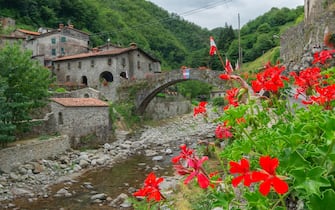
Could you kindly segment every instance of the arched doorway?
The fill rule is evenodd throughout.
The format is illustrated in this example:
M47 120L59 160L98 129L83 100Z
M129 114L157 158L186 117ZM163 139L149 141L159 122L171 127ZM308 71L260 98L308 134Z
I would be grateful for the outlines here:
M99 78L103 85L106 86L109 84L107 83L113 82L113 74L110 72L106 71L101 73Z
M126 72L121 72L120 75L121 78L128 79L127 74Z
M86 76L82 76L82 81L80 82L86 86L88 86L88 81Z

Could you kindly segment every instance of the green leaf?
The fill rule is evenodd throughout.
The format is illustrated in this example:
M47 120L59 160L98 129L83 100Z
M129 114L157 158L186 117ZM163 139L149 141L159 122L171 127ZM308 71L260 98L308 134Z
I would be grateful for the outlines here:
M323 168L318 166L311 169L304 169L293 170L292 169L291 174L294 178L294 188L296 189L300 189L304 190L307 195L308 196L312 194L320 194L320 187L327 187L331 186L329 180L324 177L326 171L327 170Z
M310 164L299 152L295 151L293 151L289 148L283 150L283 154L281 156L281 163L280 161L281 168L285 168L288 172L291 169L302 169L307 167L308 168Z
M321 197L317 195L311 195L310 197L310 201L308 204L309 208L315 210L327 210L334 209L335 205L335 194L334 190L330 189L327 189L327 190L323 192Z

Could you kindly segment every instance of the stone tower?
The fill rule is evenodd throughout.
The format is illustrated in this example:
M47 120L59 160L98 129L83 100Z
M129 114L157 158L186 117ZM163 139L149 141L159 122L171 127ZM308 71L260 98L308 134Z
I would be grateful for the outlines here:
M304 5L305 23L308 24L313 23L315 19L323 13L331 4L332 3L334 3L334 0L304 0Z

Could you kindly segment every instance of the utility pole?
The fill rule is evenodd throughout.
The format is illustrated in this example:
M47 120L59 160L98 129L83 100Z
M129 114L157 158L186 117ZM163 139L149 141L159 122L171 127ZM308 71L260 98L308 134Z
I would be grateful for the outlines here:
M238 49L239 47L238 51L239 55L238 58L239 56L238 60L239 66L241 69L242 63L242 57L241 42L240 27L240 15L238 12Z

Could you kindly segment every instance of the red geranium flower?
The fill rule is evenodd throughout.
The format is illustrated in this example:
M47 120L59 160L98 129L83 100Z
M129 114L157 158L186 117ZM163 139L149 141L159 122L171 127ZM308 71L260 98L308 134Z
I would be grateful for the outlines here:
M215 134L216 138L221 139L227 139L232 137L234 135L230 132L231 126L228 126L228 128L225 121L224 124L222 124L218 125L216 129L215 130Z
M272 158L272 159L268 156L262 156L260 159L260 165L263 169L260 171L252 172L252 181L255 182L261 181L261 182L259 190L264 196L267 196L270 191L271 186L273 187L275 191L279 194L283 194L287 192L288 190L288 184L277 176L276 175L275 171L279 164L279 160L276 158Z
M226 110L231 106L237 107L239 105L238 102L238 98L237 98L239 90L238 88L233 88L228 90L227 89L225 98L228 102L228 105L223 108Z
M164 198L160 191L159 184L165 179L161 178L156 178L155 174L152 171L147 177L144 182L144 187L138 190L138 191L132 194L135 196L141 196L146 197L148 202L152 200L159 201L163 200Z
M229 80L230 79L230 75L228 74L220 74L219 77L220 79L225 80Z
M317 96L311 96L309 101L303 101L304 104L311 104L316 103L322 106L324 106L324 108L329 110L332 109L331 103L334 99L335 101L335 84L325 87L318 87L320 86L315 87L315 89L318 94Z
M180 146L181 151L179 155L175 157L172 158L172 162L176 164L177 163L181 160L179 159L185 159L185 160L189 158L192 158L194 153L194 150L187 148L188 147L184 144Z
M257 74L257 79L253 81L252 82L252 87L255 92L258 92L262 90L268 91L276 93L279 89L284 87L284 83L283 80L288 80L288 78L280 75L285 69L284 65L280 67L277 65L278 66L273 66L269 63L268 63L265 70L264 71Z
M202 167L203 162L204 162L209 159L208 158L207 156L203 156L200 160L196 157L192 158L193 159L188 159L188 166L193 169L189 176L185 179L184 183L187 184L194 178L197 177L197 180L200 187L205 189L206 188L208 187L210 182L209 179L204 172L203 168Z
M332 59L334 57L331 55L335 53L335 50L322 50L324 51L314 53L314 59L313 64L318 63L325 64L328 59Z
M249 187L250 186L252 182L250 168L249 162L248 160L243 158L240 162L240 165L238 162L230 161L230 173L234 174L236 173L240 174L240 175L234 178L233 177L232 183L234 187L238 187L237 186L243 179L244 181L244 185Z
M311 88L313 88L317 85L319 84L319 80L322 76L320 72L321 72L320 68L316 67L311 67L313 68L308 68L299 72L299 74L298 76L295 72L291 72L290 75L294 77L295 81L294 84L298 86L300 88L297 88L297 92L295 95L296 99L302 93L306 94L306 91Z
M206 112L206 108L207 102L203 101L202 102L201 101L197 107L194 107L194 116L198 115L199 114L205 114Z

